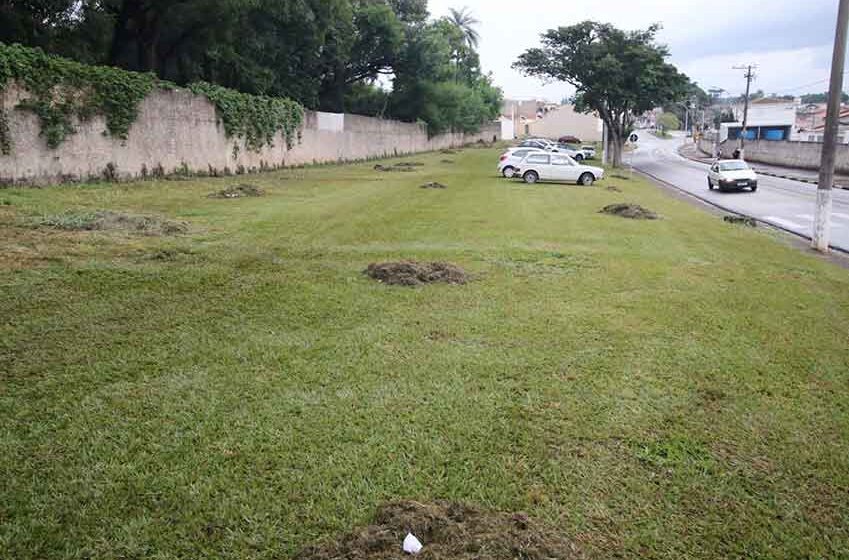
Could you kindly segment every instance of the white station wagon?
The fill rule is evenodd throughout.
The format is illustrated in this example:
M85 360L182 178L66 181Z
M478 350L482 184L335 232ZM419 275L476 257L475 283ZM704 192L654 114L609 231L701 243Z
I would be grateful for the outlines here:
M605 173L602 168L580 164L570 157L565 155L544 153L533 153L526 156L516 170L514 176L521 177L527 184L533 184L539 181L572 182L590 187L595 181L603 179Z

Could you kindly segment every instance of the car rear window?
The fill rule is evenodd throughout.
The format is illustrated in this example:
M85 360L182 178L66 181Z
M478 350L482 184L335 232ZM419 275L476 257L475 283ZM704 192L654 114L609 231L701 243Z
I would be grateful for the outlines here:
M513 153L514 158L515 157L524 158L527 154L531 153L531 150L518 150Z

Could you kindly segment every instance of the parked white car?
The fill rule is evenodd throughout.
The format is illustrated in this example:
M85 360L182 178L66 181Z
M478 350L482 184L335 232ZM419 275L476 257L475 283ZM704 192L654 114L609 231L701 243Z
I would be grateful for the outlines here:
M532 153L545 153L544 150L537 148L510 148L499 157L498 172L503 176L507 178L512 178L518 166L525 157Z
M543 139L530 138L522 141L518 146L520 148L535 148L543 150L550 151L554 148L557 148L554 144L547 140Z
M586 157L586 155L583 151L574 146L563 144L558 144L556 152L567 155L572 158L579 162L583 161Z
M563 153L577 159L584 159L584 154L579 150L577 150L564 145L558 144L550 140L542 138L528 138L519 144L519 147L529 148L534 147L546 151L554 153Z
M570 157L562 154L538 153L532 153L527 155L516 170L514 175L522 178L525 183L532 184L541 181L573 182L590 187L595 181L603 179L604 169L580 164Z
M589 145L584 145L580 147L584 153L586 159L594 159L596 156L596 150L595 146Z
M717 160L710 168L708 174L708 184L710 191L716 187L721 191L732 190L741 190L748 187L752 192L756 192L758 185L758 176L748 165L744 160Z

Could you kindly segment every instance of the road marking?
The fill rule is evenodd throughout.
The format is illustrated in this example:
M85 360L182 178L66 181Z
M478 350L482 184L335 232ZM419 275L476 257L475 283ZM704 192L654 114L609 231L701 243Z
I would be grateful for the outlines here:
M840 218L849 220L849 214L842 213L836 212L832 212L832 216Z
M810 229L810 225L804 225L788 220L783 219L778 217L770 216L765 216L763 219L767 221L772 222L780 226L785 227L791 229L797 229L801 230L806 231Z
M797 214L795 217L805 220L809 221L813 221L814 217L813 215L807 214Z

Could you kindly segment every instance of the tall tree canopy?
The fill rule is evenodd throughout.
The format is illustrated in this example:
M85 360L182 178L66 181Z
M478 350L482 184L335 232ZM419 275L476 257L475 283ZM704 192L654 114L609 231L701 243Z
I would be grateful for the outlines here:
M542 47L531 49L522 54L513 66L527 75L567 82L576 88L576 109L597 112L606 124L613 151L613 166L620 166L625 142L632 129L635 117L651 109L679 101L685 97L690 80L665 60L669 55L667 48L654 42L659 25L654 25L645 30L626 32L608 24L586 21L572 26L549 30L542 35Z
M497 115L501 94L481 72L477 51L476 21L466 10L454 11L451 17L428 22L427 0L18 0L0 3L0 42L21 43L87 63L106 64L132 70L156 73L159 77L179 84L206 81L250 93L294 98L310 108L338 112L347 111L427 122L433 132L450 129L472 130ZM391 92L383 89L394 82Z

